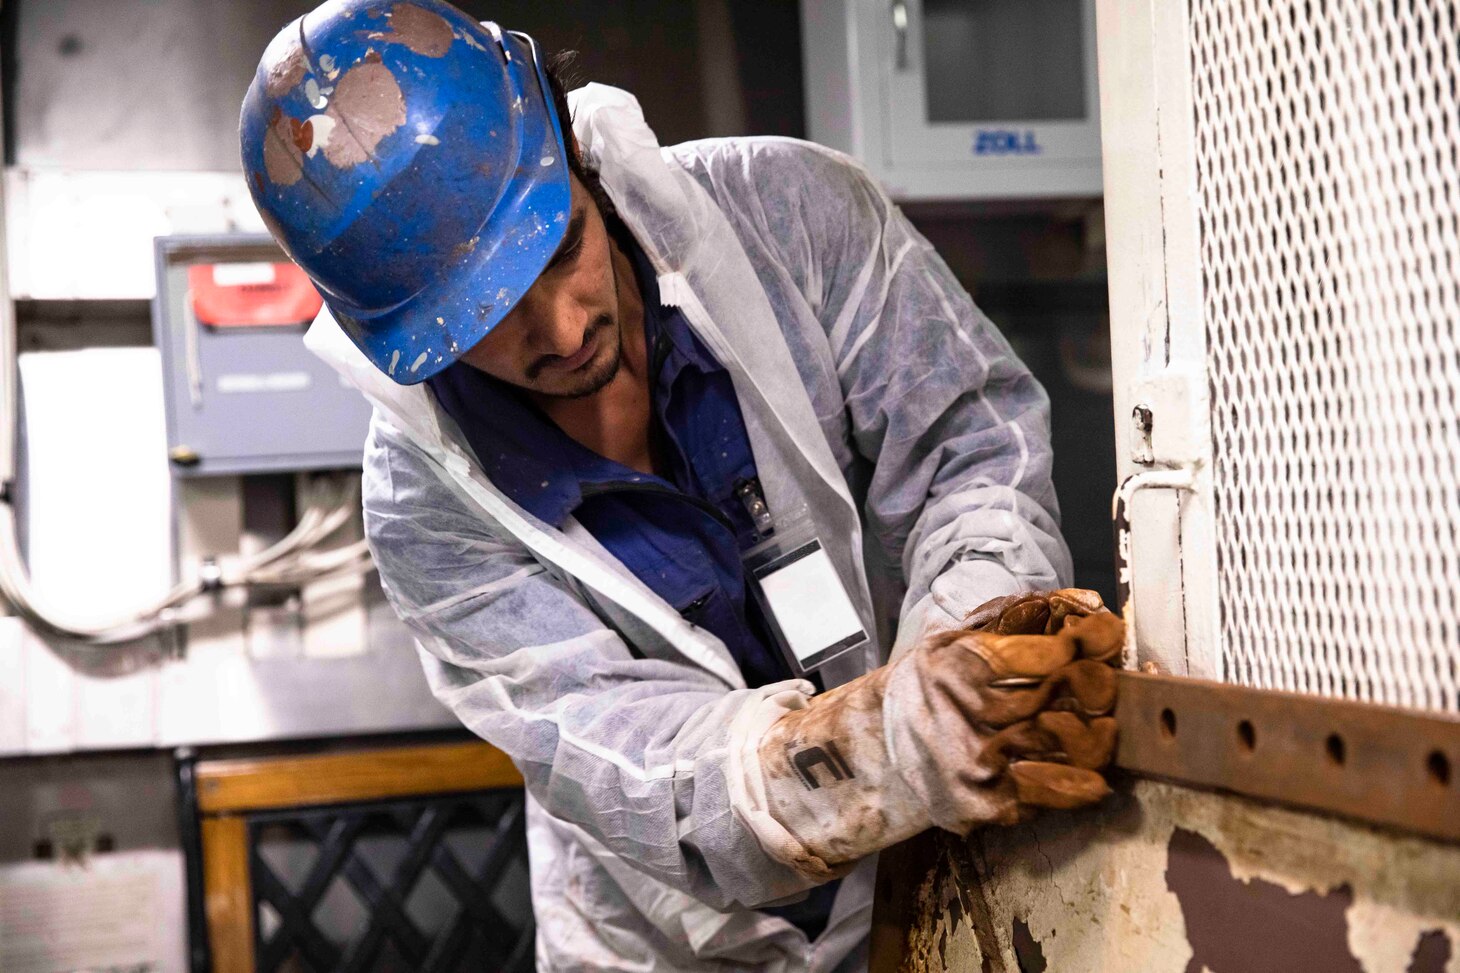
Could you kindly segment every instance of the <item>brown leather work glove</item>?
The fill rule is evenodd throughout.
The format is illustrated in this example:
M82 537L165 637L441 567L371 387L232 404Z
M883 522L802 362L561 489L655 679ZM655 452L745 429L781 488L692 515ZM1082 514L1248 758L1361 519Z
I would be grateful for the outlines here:
M824 880L849 863L934 825L962 835L982 824L1019 822L1039 808L1072 808L1097 801L1110 791L1097 769L1109 763L1114 747L1115 670L1124 638L1124 626L1091 592L1065 591L988 603L969 617L996 630L964 630L937 634L892 663L818 696L778 718L753 739L741 764L749 771L747 821L767 813L777 827L758 827L764 847L778 858Z
M1007 824L1024 818L1033 807L1072 808L1097 801L1110 792L1098 770L1109 765L1117 738L1113 713L1116 691L1116 669L1124 639L1124 622L1104 608L1097 593L1074 589L997 598L972 612L967 620L978 628L934 636L922 652L913 655L935 689L958 700L957 711L989 736L972 760L989 782L1002 780L1004 803L994 820ZM945 675L955 667L941 663L943 655L957 651L977 673L950 680ZM957 761L940 761L935 765L958 778L968 777ZM928 705L923 717L947 723L948 709ZM957 734L957 725L945 725L945 734Z

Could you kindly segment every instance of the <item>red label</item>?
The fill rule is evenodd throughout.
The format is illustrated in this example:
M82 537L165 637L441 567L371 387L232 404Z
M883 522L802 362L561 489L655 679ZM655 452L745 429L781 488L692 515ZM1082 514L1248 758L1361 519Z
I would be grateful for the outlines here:
M199 264L188 267L188 279L193 310L198 322L215 327L251 327L292 326L311 321L323 306L321 297L304 272L292 263L240 263Z

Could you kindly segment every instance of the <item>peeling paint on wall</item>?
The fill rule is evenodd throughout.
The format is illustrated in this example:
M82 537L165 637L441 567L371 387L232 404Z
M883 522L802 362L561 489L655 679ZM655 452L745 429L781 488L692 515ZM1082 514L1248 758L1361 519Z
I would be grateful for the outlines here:
M1325 973L1363 973L1347 946L1346 913L1354 898L1346 884L1326 893L1314 891L1293 893L1276 884L1255 878L1245 882L1234 879L1227 862L1213 843L1196 832L1177 827L1168 844L1167 887L1177 895L1185 921L1187 940L1194 954L1186 971L1245 969L1258 973L1283 973L1303 969L1321 970Z
M1432 930L1422 935L1406 973L1444 973L1446 966L1452 955L1452 949L1449 937L1441 930Z
M897 861L902 848L884 853L884 869L901 877L923 876L915 896L909 896L906 942L896 943L902 966L883 966L880 950L873 969L990 971L1044 968L1061 973L1258 973L1299 970L1376 973L1460 973L1460 848L1212 793L1140 780L1089 812L1046 816L1013 828L983 830L965 842L943 834L921 838L921 863Z
M1047 965L1041 946L1033 937L1026 923L1016 918L1013 923L1012 932L1012 945L1019 967L1020 973L1045 973Z

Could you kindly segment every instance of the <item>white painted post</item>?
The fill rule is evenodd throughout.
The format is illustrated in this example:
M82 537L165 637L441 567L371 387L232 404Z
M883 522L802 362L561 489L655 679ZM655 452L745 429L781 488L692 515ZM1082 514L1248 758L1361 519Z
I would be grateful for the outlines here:
M1097 22L1118 475L1120 480L1146 470L1186 465L1194 470L1192 491L1146 490L1135 495L1127 512L1132 526L1131 563L1140 665L1153 664L1163 671L1209 678L1221 678L1210 472L1211 447L1204 392L1206 357L1196 202L1186 6L1157 0L1099 0ZM1150 406L1158 450L1150 462L1137 462L1133 412L1138 405Z

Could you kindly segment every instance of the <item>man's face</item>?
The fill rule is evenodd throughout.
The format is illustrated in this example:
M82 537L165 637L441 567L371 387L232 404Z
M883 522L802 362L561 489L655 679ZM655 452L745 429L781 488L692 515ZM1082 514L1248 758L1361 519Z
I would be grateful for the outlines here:
M511 312L485 337L463 355L461 360L500 380L546 397L576 398L592 395L610 382L619 369L622 342L616 281L609 239L601 213L575 174L571 181L571 213L567 231L552 260Z

